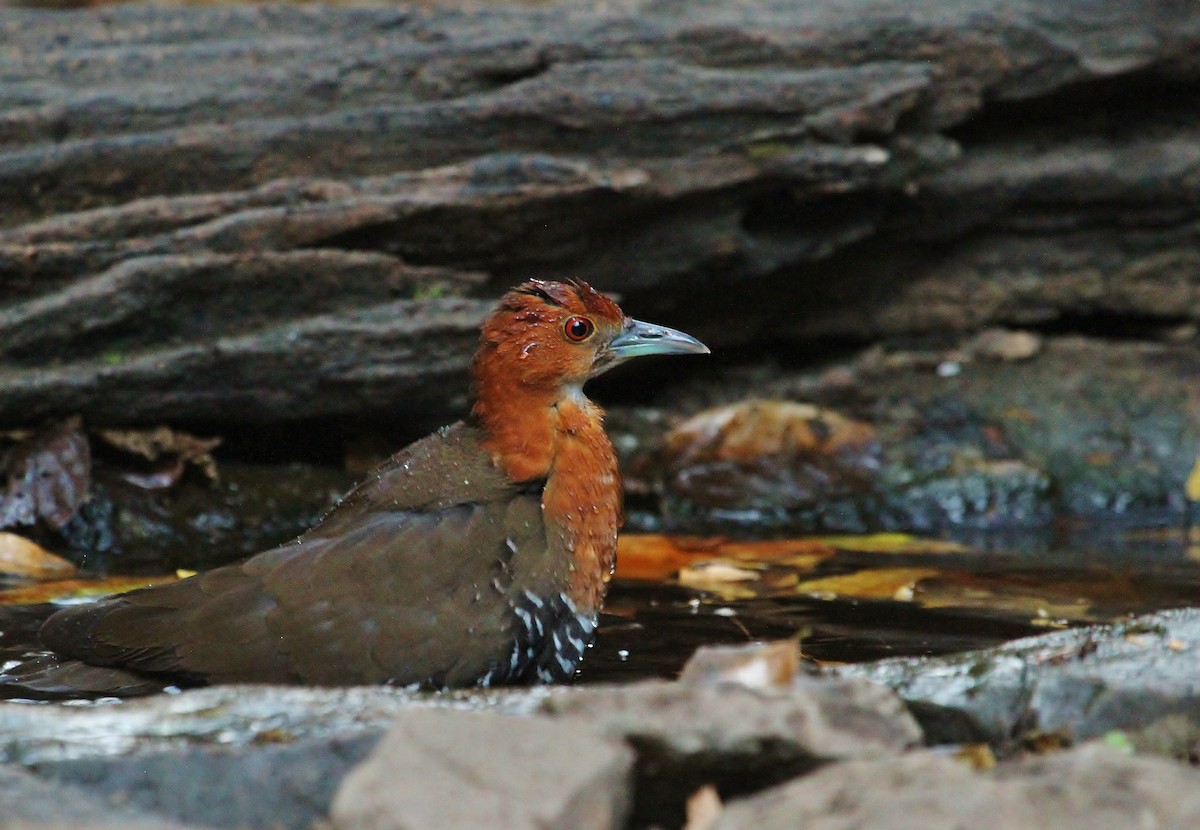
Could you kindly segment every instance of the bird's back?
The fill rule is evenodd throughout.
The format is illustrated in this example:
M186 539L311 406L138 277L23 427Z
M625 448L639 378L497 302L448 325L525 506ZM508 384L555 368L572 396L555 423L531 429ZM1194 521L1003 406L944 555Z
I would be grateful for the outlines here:
M570 558L557 534L547 532L541 504L543 482L512 483L493 465L477 430L459 423L403 449L354 490L320 524L296 540L242 562L164 586L135 591L90 605L64 609L48 619L40 634L48 648L88 663L170 675L194 682L240 681L337 685L386 682L443 686L569 678L594 631L594 616L577 611L566 595L570 577Z

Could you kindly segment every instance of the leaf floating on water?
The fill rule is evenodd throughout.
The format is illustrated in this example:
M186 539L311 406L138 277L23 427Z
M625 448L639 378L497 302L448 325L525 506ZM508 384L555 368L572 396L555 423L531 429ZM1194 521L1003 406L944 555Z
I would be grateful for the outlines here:
M747 599L752 598L759 593L746 585L760 579L760 573L725 562L716 561L700 563L680 569L678 578L680 585L716 594L726 600Z
M7 479L7 486L0 500L0 527L36 524L40 520L51 528L59 529L68 523L88 497L91 486L91 457L89 441L82 430L82 420L76 416L31 435L8 450L3 461L3 471Z
M672 577L683 567L700 559L718 557L717 540L706 546L698 543L692 550L685 547L685 537L673 537L661 534L622 534L619 539L615 578L641 580L662 580Z
M949 541L923 538L901 533L879 533L859 536L853 535L820 537L811 541L828 545L839 550L867 553L924 554L961 554L970 553L971 549L963 545Z
M75 575L78 570L74 564L48 551L32 541L16 534L0 531L0 573L42 580L49 579L61 579Z
M930 608L981 608L1026 618L1031 625L1052 628L1062 628L1074 621L1104 621L1107 617L1092 610L1093 600L1100 592L1095 585L1089 600L1087 586L1072 582L1057 583L1049 580L1033 582L1012 577L986 577L958 571L944 571L935 579L927 579L921 586L920 605Z
M836 554L836 549L819 540L805 539L746 542L733 541L720 537L671 536L663 534L622 534L619 538L616 577L622 579L645 580L664 580L672 577L684 567L706 561L735 560L742 562L787 564L798 570L809 570L819 562Z
M0 605L17 605L56 602L85 601L140 588L176 581L175 576L161 575L152 577L120 576L98 580L76 579L54 581L0 591Z
M799 593L831 598L838 597L890 600L907 595L911 598L913 590L923 580L937 576L942 572L931 568L888 568L863 570L853 573L820 578L801 582L794 589Z

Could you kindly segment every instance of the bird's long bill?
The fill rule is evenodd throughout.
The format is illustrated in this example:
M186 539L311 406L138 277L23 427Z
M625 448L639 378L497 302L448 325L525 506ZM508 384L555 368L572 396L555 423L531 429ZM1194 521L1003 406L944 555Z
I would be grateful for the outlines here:
M627 318L622 331L609 343L597 364L597 368L602 371L634 357L650 355L683 354L707 354L711 352L702 342L683 332L667 327Z

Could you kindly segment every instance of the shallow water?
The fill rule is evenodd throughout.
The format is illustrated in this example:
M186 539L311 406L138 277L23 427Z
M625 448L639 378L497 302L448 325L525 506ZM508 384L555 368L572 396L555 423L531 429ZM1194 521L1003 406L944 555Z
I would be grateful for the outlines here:
M1200 549L1189 543L1185 531L1075 528L1056 542L1043 536L980 540L964 553L871 553L841 550L797 576L799 583L779 577L787 566L760 562L764 579L703 592L670 582L618 580L613 586L596 643L581 672L581 682L605 682L674 676L697 646L799 636L804 656L818 663L857 662L902 655L934 655L983 647L1064 627L1113 620L1156 610L1200 604ZM847 593L807 592L805 586L828 577L843 577Z
M658 537L684 550L682 571L701 574L706 583L694 588L671 560L658 579L618 579L613 583L597 638L577 679L583 683L624 682L651 677L673 677L698 646L798 637L806 658L820 664L867 661L891 656L932 655L979 648L1068 626L1115 620L1139 613L1200 603L1200 550L1181 529L1133 530L1118 528L1059 528L1052 539L1042 535L974 537L950 544L945 540L890 536L736 542L696 537ZM28 658L43 611L8 606L0 633L0 663ZM631 541L651 539L630 534Z

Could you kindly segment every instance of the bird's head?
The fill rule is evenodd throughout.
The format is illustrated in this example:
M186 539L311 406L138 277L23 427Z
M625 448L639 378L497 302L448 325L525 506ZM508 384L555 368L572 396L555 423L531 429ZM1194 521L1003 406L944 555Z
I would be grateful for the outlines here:
M710 350L696 339L680 331L627 318L617 304L582 281L560 282L530 280L508 292L483 324L480 346L471 369L477 388L494 387L502 380L505 386L517 385L534 391L578 390L585 381L633 357L658 354L706 354Z

